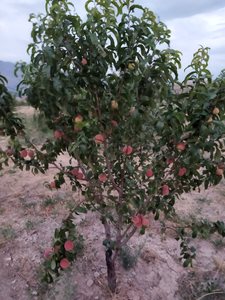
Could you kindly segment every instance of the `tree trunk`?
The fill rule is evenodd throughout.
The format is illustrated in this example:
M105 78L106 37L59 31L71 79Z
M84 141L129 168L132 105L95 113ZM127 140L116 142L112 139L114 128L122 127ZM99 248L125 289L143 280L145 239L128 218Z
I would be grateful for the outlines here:
M108 281L108 285L110 289L113 293L116 291L116 277L115 262L112 258L113 251L111 249L107 249L106 252L106 261L107 269Z

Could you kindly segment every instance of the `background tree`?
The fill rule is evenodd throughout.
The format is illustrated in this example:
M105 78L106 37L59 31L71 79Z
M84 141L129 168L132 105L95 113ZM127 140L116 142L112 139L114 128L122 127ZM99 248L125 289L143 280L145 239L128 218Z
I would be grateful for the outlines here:
M23 132L24 127L20 118L17 117L14 111L15 102L14 99L8 90L6 86L7 82L7 80L4 76L0 75L0 135L7 135L11 137L11 140L15 140L15 137ZM7 150L3 151L0 146L0 171L5 163L6 166L8 163L8 157L12 156L15 153L10 145Z
M31 56L31 63L24 70L24 92L28 97L28 102L43 113L47 119L47 124L54 132L52 140L47 140L40 149L28 143L35 150L29 160L25 159L29 153L17 148L19 155L13 160L22 168L31 169L34 173L47 170L52 164L58 169L58 173L50 184L50 188L60 188L68 177L74 191L80 189L84 197L83 204L76 208L76 212L97 211L105 230L105 238L104 242L109 286L113 292L116 288L116 277L115 264L118 254L137 230L143 234L149 225L149 213L153 214L156 220L166 218L173 215L175 202L183 192L188 192L203 185L206 187L219 183L224 173L224 153L223 149L224 123L224 95L218 82L214 82L208 68L208 48L201 48L195 53L190 67L191 71L186 77L183 83L178 83L178 67L180 67L180 53L169 48L170 32L164 24L158 21L154 14L148 9L136 4L131 0L121 1L106 0L86 1L87 16L83 21L73 10L73 6L66 0L46 0L46 14L37 16L31 15L33 43L29 45L28 50ZM216 231L224 236L225 230L224 222L197 223L178 231L182 249L181 254L185 266L190 265L195 255L194 249L187 246L186 235L191 234L194 238L203 226L207 226L212 233ZM57 164L57 156L62 153L66 153L71 157L69 165ZM179 93L174 92L175 83L179 85ZM57 270L62 266L57 263L52 266Z

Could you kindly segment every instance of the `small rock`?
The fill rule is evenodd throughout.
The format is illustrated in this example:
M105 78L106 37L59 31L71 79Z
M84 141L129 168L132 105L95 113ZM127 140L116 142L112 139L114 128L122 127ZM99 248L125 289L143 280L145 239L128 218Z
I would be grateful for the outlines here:
M30 293L34 296L37 296L38 294L38 292L34 290Z
M93 299L95 300L99 300L99 297L97 296Z
M101 268L101 273L105 274L107 271L105 268Z
M87 286L90 287L93 285L94 281L91 279L90 278L87 282Z
M12 258L10 257L6 257L5 260L6 261L8 262L12 260Z
M95 278L98 278L100 276L99 272L95 272L94 275Z

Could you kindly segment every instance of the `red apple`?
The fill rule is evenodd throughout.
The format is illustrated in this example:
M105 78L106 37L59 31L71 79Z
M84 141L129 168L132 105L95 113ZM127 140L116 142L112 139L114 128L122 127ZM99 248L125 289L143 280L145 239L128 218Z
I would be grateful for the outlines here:
M142 226L147 227L148 227L150 223L149 220L150 219L145 218L147 217L142 216Z
M180 144L179 142L176 146L177 150L180 151L184 151L186 147L186 144L182 142Z
M81 61L81 63L84 67L85 64L86 66L88 62L86 58L83 57Z
M83 180L84 178L84 174L80 171L79 170L76 176L77 179L79 180Z
M166 184L165 183L162 187L162 195L164 196L169 195L169 186Z
M146 227L149 226L149 221L146 217L141 214L136 214L138 215L133 216L131 220L132 220L133 224L138 228L142 227L142 226Z
M212 112L213 114L214 115L218 115L220 111L218 107L215 107Z
M63 269L67 269L70 265L70 263L68 259L67 258L63 258L60 262L60 267Z
M74 245L73 241L69 240L68 240L64 243L64 247L66 251L72 251L74 249Z
M218 176L222 176L224 172L224 170L220 168L217 167L216 172L217 177Z
M133 152L133 148L131 146L127 145L125 145L122 149L122 151L125 155L129 155Z
M6 151L7 156L11 156L15 153L14 152L12 148L8 148Z
M111 123L113 127L117 127L118 126L118 122L114 120L111 120Z
M50 187L51 189L55 189L56 188L56 184L54 180L53 182L50 183Z
M52 248L48 248L44 250L44 257L47 259L49 259L52 255L54 253L54 249Z
M32 150L27 150L27 155L31 158L35 157L34 156L34 151Z
M137 228L142 227L142 219L140 214L133 216L132 219L133 224L137 227Z
M71 170L70 173L79 180L83 180L84 179L84 175L82 171L81 171L77 168L75 168Z
M105 182L107 181L107 175L105 173L101 173L98 177L99 181L104 183Z
M20 156L21 158L25 158L28 154L28 153L26 149L24 149L20 151Z
M166 161L168 165L173 164L175 160L174 158L168 158Z
M79 172L79 169L77 168L75 168L71 170L70 173L71 174L76 177Z
M94 138L96 144L100 144L104 143L105 139L105 136L102 134L97 134Z
M111 103L111 107L113 110L117 110L118 108L118 102L116 100L112 100Z
M56 139L60 139L64 137L64 132L61 130L56 130L54 133L54 138Z
M179 169L178 176L182 177L183 176L186 174L187 170L185 167L183 167Z
M152 170L152 168L151 170L150 168L146 170L146 176L148 177L152 177L154 174Z
M75 123L78 124L82 122L83 121L83 117L81 115L77 115L74 120Z

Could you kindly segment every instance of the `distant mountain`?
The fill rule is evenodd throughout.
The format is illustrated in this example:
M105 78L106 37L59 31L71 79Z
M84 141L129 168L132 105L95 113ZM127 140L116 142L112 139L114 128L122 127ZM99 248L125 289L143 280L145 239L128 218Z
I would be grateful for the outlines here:
M7 87L10 92L15 93L16 93L16 89L18 84L21 80L21 76L20 74L17 78L14 74L15 63L0 61L0 74L7 78L8 82Z

